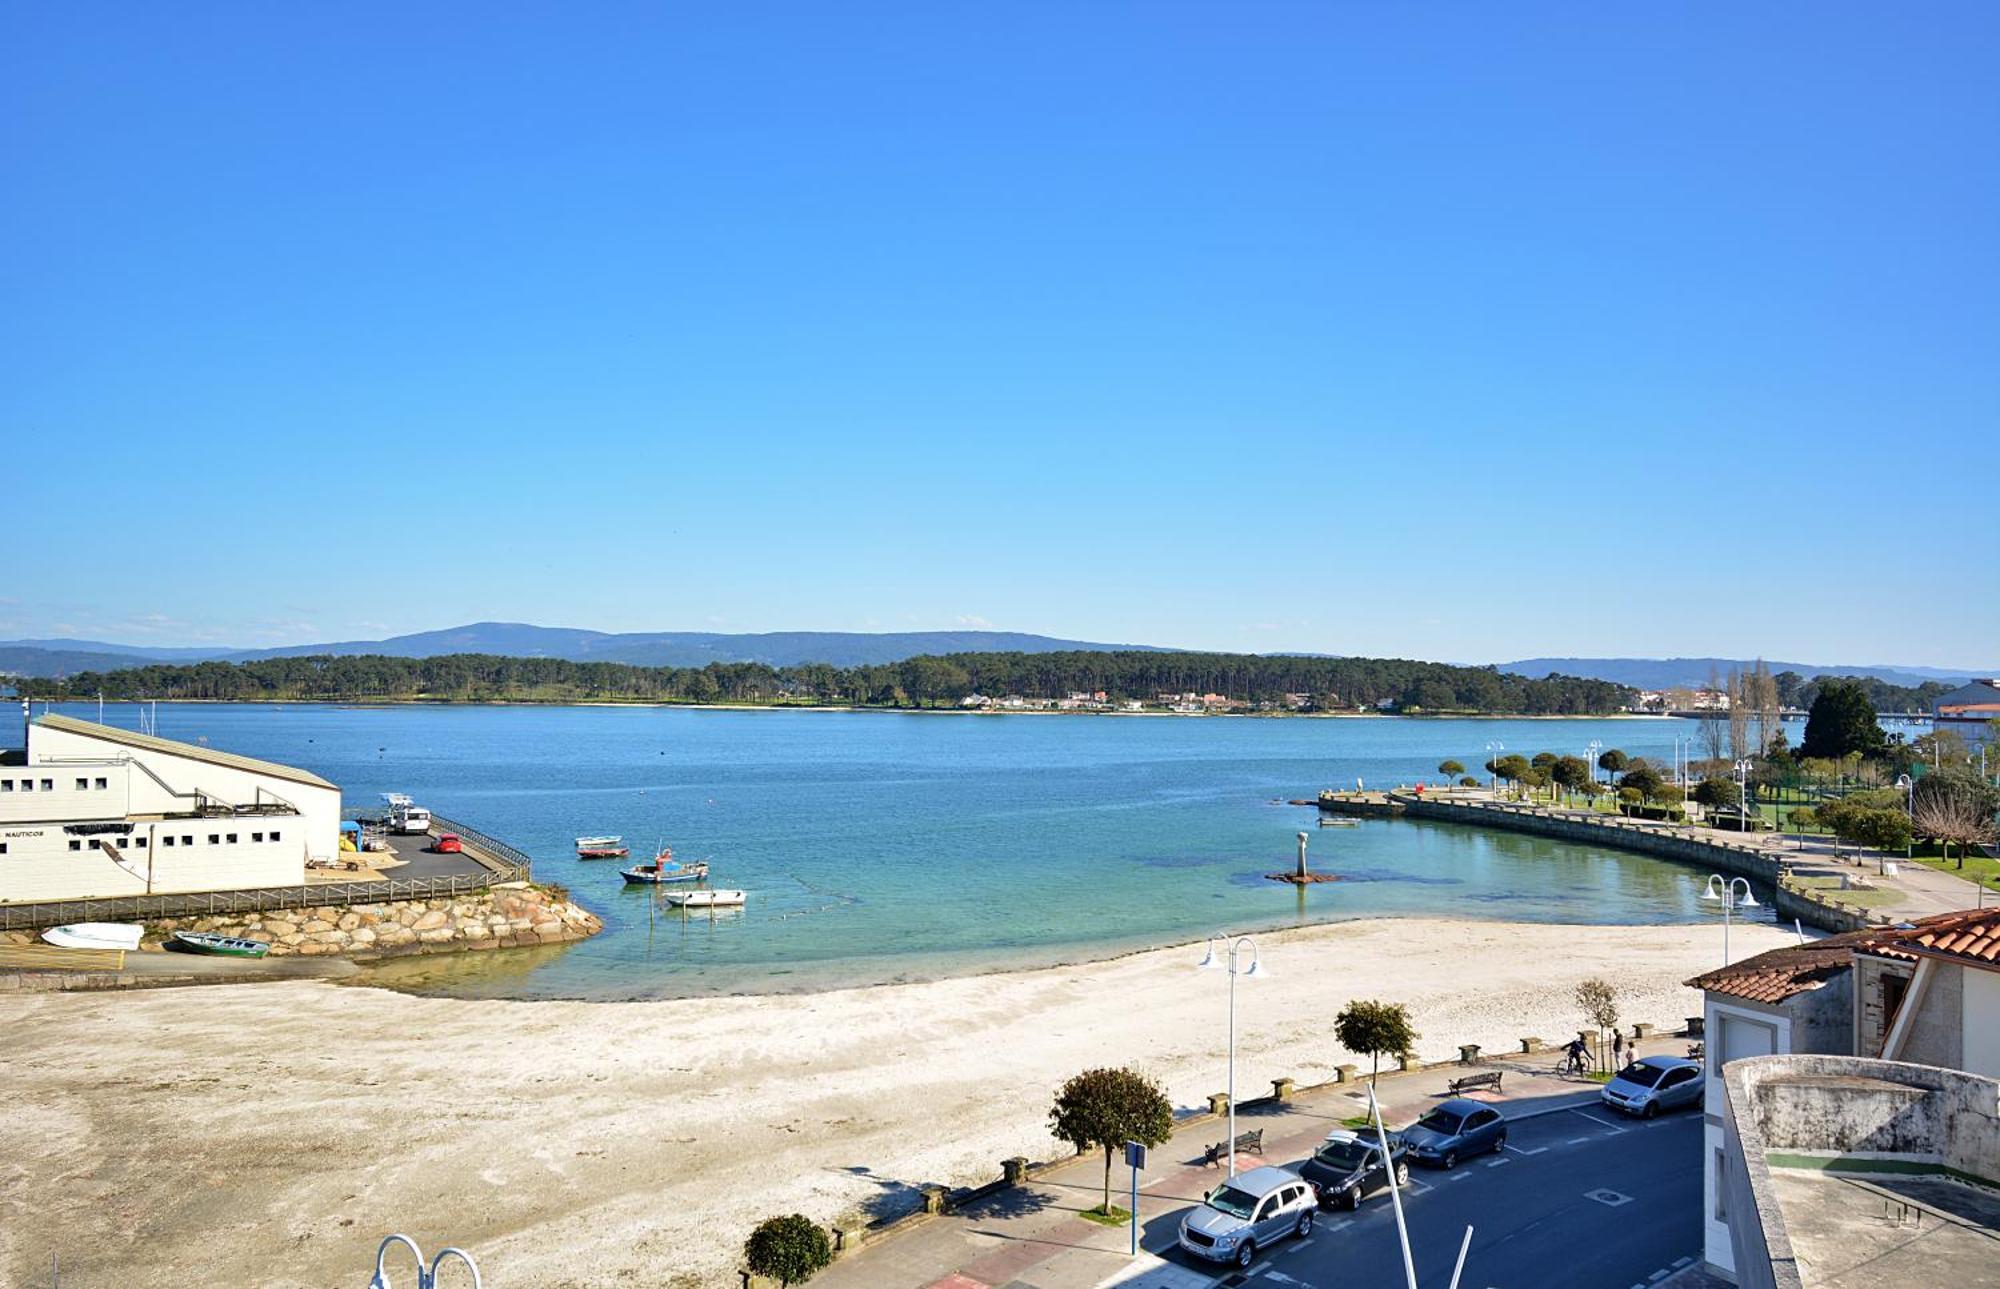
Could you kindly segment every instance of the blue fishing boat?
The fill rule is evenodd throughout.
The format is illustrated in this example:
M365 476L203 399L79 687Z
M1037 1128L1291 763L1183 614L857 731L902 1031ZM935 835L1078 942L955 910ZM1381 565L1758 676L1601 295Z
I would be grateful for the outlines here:
M621 871L624 881L629 884L666 884L704 880L708 876L709 868L705 861L684 863L674 860L670 848L662 847L652 863L636 865Z

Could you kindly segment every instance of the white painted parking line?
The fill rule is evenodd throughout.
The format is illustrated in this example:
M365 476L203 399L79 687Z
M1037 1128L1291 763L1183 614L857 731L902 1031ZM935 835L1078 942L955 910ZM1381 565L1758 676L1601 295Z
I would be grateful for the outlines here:
M1506 1149L1524 1156L1531 1156L1543 1153L1549 1149L1548 1147L1540 1147L1530 1150L1524 1150L1518 1147L1507 1145Z
M1511 1161L1503 1157L1488 1161L1485 1167L1492 1168L1508 1164Z
M1670 1273L1669 1269L1663 1268L1652 1273L1649 1277L1649 1282L1657 1282L1667 1277Z
M1565 1143L1569 1145L1582 1144L1593 1140L1592 1136L1587 1136L1576 1137L1568 1139Z
M1465 1180L1470 1177L1470 1173L1457 1172L1450 1175L1446 1180L1453 1181Z
M1611 1129L1621 1131L1631 1125L1612 1122L1580 1110L1572 1111L1586 1119Z
M1675 1260L1671 1265L1676 1270L1684 1268L1693 1262L1692 1256L1684 1256Z

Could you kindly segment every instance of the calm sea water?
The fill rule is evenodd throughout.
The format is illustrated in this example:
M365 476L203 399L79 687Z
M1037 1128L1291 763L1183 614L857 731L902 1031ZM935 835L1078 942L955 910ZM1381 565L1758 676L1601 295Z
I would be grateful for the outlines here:
M387 963L381 981L433 992L518 997L628 997L820 988L1081 958L1231 931L1367 917L1426 914L1559 922L1652 923L1704 919L1696 873L1643 857L1512 835L1401 821L1318 829L1316 811L1280 804L1331 787L1430 780L1445 757L1476 766L1493 740L1516 752L1582 752L1591 739L1665 761L1693 723L1662 719L1548 721L1376 719L1107 718L578 707L161 705L159 734L306 767L342 785L350 805L374 805L378 793L397 790L530 853L539 879L559 882L608 922L605 934L571 947ZM638 855L660 841L713 865L712 884L748 890L747 910L686 917L620 881L617 862L576 860L572 837L620 832ZM1298 890L1261 876L1290 866L1302 828L1314 868L1345 879ZM106 722L135 728L134 708L107 707Z

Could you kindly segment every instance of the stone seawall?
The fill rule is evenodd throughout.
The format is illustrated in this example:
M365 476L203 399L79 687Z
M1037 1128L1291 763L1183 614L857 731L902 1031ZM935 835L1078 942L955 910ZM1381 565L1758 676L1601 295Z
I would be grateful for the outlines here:
M176 931L204 931L270 942L270 956L341 955L361 960L409 954L546 945L587 938L602 929L601 921L557 891L529 884L512 883L453 897L157 920L148 923L148 932L166 938Z
M1586 844L1616 847L1720 873L1744 877L1777 889L1777 914L1829 932L1856 930L1871 924L1866 914L1819 897L1810 890L1786 883L1786 862L1742 843L1713 841L1621 819L1589 820L1552 815L1532 808L1454 803L1398 792L1390 796L1402 813L1413 818L1522 832Z

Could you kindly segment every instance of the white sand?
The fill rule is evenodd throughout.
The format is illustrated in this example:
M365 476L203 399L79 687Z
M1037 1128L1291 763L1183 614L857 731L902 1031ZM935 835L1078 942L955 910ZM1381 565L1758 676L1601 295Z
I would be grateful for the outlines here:
M1163 1079L1176 1104L1193 1105L1224 1084L1224 975L1190 970L1198 950L1180 948L1082 966L807 995L606 1004L442 1000L312 982L22 997L0 1003L7 1049L0 1065L0 1283L43 1284L58 1253L67 1283L361 1284L381 1234L403 1229L431 1248L451 1241L475 1250L493 1285L723 1284L750 1225L771 1212L800 1210L825 1221L916 1184L987 1181L1003 1156L1060 1154L1043 1127L1050 1094L1061 1079L1091 1064L1132 1063ZM1583 1024L1568 998L1576 980L1598 973L1621 984L1624 1018L1669 1024L1699 1010L1699 996L1677 982L1720 961L1720 926L1620 928L1409 920L1336 925L1260 937L1271 979L1238 984L1238 1095L1258 1095L1276 1075L1317 1082L1348 1057L1329 1038L1331 1015L1350 997L1380 997L1410 1004L1431 1059L1473 1040L1504 1051L1522 1034L1562 1038ZM1737 926L1731 946L1738 958L1790 940L1771 926Z

